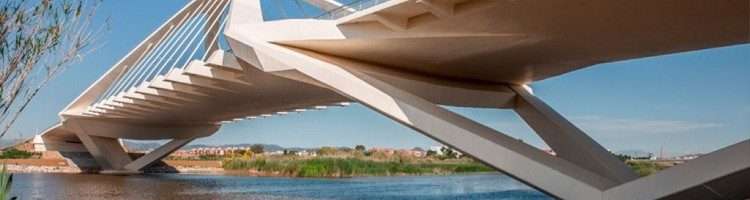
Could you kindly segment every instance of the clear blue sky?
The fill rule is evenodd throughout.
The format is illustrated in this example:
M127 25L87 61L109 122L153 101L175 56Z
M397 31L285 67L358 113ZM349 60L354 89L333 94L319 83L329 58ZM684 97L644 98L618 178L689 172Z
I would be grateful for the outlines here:
M598 65L532 84L537 95L606 147L613 150L634 149L657 152L662 145L668 155L706 152L750 138L750 45L735 46L705 50ZM251 143L271 143L289 147L350 146L361 144L372 147L412 148L416 146L425 147L439 144L356 103L351 106L227 124L216 135L193 142L203 144ZM103 39L106 45L50 83L31 104L6 138L16 138L20 131L26 137L59 121L57 114L61 110L114 64L180 8L185 5L186 1L160 1L158 6L143 6L154 4L144 0L105 1L99 16L111 15L111 31ZM449 108L461 114L541 148L547 147L511 110Z

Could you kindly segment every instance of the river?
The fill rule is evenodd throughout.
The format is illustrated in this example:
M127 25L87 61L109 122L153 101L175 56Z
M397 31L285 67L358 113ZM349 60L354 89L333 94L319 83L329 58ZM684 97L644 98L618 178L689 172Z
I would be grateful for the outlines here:
M271 178L221 175L171 174L149 174L126 176L115 176L88 174L15 174L11 194L22 199L199 199L550 199L550 197L506 176L499 174L482 174L418 176L378 177L334 179L284 178Z

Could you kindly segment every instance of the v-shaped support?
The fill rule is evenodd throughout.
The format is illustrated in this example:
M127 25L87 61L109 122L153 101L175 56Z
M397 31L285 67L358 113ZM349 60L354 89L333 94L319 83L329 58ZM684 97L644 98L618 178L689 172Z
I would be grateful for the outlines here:
M214 133L218 130L219 126L214 124L193 126L157 126L137 125L111 122L100 119L84 118L70 118L63 122L65 127L75 133L102 168L102 173L115 174L125 174L140 173L140 170L156 162L192 141L198 138L208 136ZM131 160L118 138L141 139L147 140L168 139L172 140L151 152L135 160Z

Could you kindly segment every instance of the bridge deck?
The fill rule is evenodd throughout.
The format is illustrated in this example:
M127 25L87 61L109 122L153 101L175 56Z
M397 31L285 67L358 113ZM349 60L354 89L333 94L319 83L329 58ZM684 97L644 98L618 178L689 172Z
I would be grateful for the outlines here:
M717 181L741 182L748 179L750 140L744 141L653 176L640 178L595 141L539 99L524 85L601 63L747 43L750 36L749 2L745 0L706 1L663 0L659 1L617 1L587 0L565 1L532 0L526 1L476 0L390 0L335 20L295 19L264 22L259 1L234 1L229 7L229 0L195 0L188 5L133 50L61 113L62 124L49 129L43 137L46 143L62 149L84 149L90 151L107 172L131 173L139 170L195 139L215 133L223 123L249 118L264 117L319 108L342 102L356 101L389 118L456 149L558 198L569 199L653 199L699 193L695 198L745 197L750 190ZM437 105L513 109L559 156L551 156L528 144ZM167 144L136 160L130 159L117 141L121 139L173 139ZM219 37L225 38L232 51L226 50L217 43ZM691 171L701 171L694 176L684 176ZM710 165L717 162L727 165Z

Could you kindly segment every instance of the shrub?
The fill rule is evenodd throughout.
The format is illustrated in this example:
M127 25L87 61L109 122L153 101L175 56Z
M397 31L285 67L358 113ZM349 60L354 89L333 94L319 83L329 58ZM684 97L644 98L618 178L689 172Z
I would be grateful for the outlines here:
M328 170L324 163L318 162L310 162L310 163L304 166L300 171L299 176L304 177L322 177L327 175Z
M0 156L0 159L27 159L31 158L37 154L38 153L33 153L23 150L21 150L13 148L9 148L9 149L4 150Z

